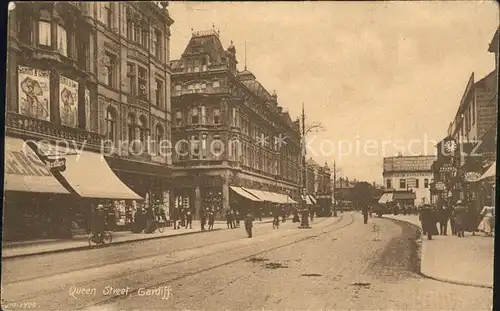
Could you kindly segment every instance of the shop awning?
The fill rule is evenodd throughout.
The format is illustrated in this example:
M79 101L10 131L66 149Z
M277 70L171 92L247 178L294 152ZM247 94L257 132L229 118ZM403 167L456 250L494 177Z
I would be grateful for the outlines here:
M253 189L245 188L243 187L242 189L257 197L262 201L264 201L274 203L280 203L280 200L279 200L271 193L265 191Z
M409 192L403 191L405 192L394 192L393 195L393 199L396 200L415 200L416 198L416 194L413 192Z
M299 203L295 201L287 195L283 194L276 193L280 198L283 204L297 204Z
M50 151L47 155L48 158L65 158L65 171L61 171L61 175L65 178L68 183L81 197L106 199L143 200L143 198L138 195L121 181L114 173L109 166L102 154L93 152L72 150L70 151L59 148L48 148L44 145L38 144L39 149L43 152Z
M5 159L4 157L5 171L4 190L9 191L48 193L69 194L69 191L63 187L32 149L21 139L9 137L5 137Z
M239 195L243 197L252 201L258 202L262 201L262 200L248 192L244 190L244 189L240 187L230 186L231 191L232 190Z
M496 161L492 163L492 164L488 169L477 181L481 181L487 179L495 178L496 176Z
M386 202L391 202L393 199L393 193L384 193L380 198L378 201L378 203L383 204L388 203Z

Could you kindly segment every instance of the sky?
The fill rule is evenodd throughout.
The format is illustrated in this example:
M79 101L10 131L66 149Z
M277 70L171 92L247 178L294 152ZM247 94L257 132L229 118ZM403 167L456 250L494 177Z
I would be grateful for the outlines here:
M304 104L307 124L322 123L324 131L308 133L308 155L321 164L327 163L332 167L335 160L339 175L352 179L382 182L382 160L384 156L435 154L434 144L446 136L448 126L456 112L470 75L474 72L476 82L494 69L494 55L488 52L488 46L498 25L499 15L498 5L492 1L370 2L170 2L169 11L175 22L172 26L171 47L171 59L178 59L189 41L192 30L218 29L223 46L227 48L232 40L236 48L239 69L244 70L246 41L246 66L269 92L276 91L279 104L288 110L293 120L298 117Z

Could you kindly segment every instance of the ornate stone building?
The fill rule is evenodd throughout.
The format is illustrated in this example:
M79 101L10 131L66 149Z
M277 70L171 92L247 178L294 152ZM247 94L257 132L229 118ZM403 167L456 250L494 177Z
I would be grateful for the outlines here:
M292 121L288 113L278 104L277 94L271 94L257 81L255 76L248 70L238 71L237 66L236 49L232 43L227 49L223 48L217 31L194 32L181 58L172 62L172 95L174 158L173 186L176 199L174 205L188 207L198 214L200 208L213 207L218 210L227 209L230 205L241 204L240 187L257 190L263 190L282 194L298 200L300 180L300 134L298 121Z

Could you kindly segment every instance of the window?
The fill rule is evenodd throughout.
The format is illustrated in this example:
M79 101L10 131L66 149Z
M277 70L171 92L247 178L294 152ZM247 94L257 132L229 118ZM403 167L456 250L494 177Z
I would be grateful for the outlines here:
M206 111L205 106L201 106L201 124L206 124Z
M153 54L157 59L161 60L161 41L162 37L161 35L161 31L157 29L154 30L153 43Z
M111 3L109 2L104 2L103 5L103 21L108 28L111 28L112 26L112 20Z
M178 126L182 126L182 112L181 110L177 110L176 113L176 125Z
M82 69L86 71L91 69L90 66L90 54L89 43L85 37L85 39L81 37L80 38L81 41L78 48L78 56L77 54L78 60L78 66Z
M52 46L51 41L51 26L50 22L44 21L39 21L39 33L38 42L40 45L47 46Z
M161 80L157 79L155 80L156 84L155 97L155 102L158 107L162 107L161 102L162 104L163 99L163 95L164 87L163 88L164 83Z
M57 50L63 55L67 57L68 56L68 52L67 35L65 28L64 29L61 25L57 25Z
M157 124L156 129L156 134L155 132L156 140L157 148L156 148L158 156L159 155L164 155L164 153L162 149L162 144L164 131L163 127L159 124Z
M202 135L201 147L202 151L202 156L205 160L207 157L207 134L205 133L203 134Z
M106 131L107 139L113 142L114 143L116 139L116 115L114 109L110 107L108 107L106 117Z
M200 72L200 60L196 59L194 61L194 72Z
M139 26L140 25L134 24L133 31L133 41L138 42L140 42L141 36L141 30Z
M213 88L219 88L220 86L220 82L218 81L214 81L213 84Z
M127 76L129 84L129 93L132 95L137 95L137 87L135 71L135 65L131 63L128 63L127 66Z
M141 44L144 48L148 49L149 47L149 41L148 43L149 37L148 32L149 32L147 28L145 26L141 31Z
M201 70L203 71L207 71L207 67L206 60L204 57L201 61Z
M417 177L415 180L415 188L419 188L419 180Z
M143 150L146 151L148 146L147 146L146 142L148 135L148 128L147 119L143 116L141 116L140 119L139 138L141 142Z
M402 189L406 189L406 180L404 179L400 179L400 188Z
M475 104L475 100L473 100L471 104L472 109L471 113L473 114L471 114L472 122L473 126L475 123L475 117L476 113L475 109L476 111L475 107L476 109Z
M221 138L219 135L215 135L212 137L213 141L212 143L213 145L211 149L213 148L214 156L217 157L221 156L223 151L222 146L223 148L222 140L221 142Z
M131 114L129 114L127 120L127 126L128 140L130 144L134 139L135 141L135 119L133 115Z
M134 24L132 20L130 19L128 19L126 23L127 31L127 39L129 40L133 40L134 26Z
M214 124L218 125L219 123L220 125L220 108L214 108Z
M32 44L32 21L30 17L26 16L21 16L19 20L19 39L24 43L30 45Z
M182 89L182 85L178 84L175 86L175 90L177 91L181 91Z
M139 93L139 97L146 99L147 99L147 84L148 80L147 75L147 71L145 68L138 66L138 79Z
M233 107L232 110L232 126L237 126L237 112L236 108Z
M426 178L424 180L424 188L429 188L429 180L430 179Z
M198 107L194 107L192 108L192 112L191 123L194 124L198 124L199 122Z
M112 87L115 85L115 72L114 68L116 68L116 56L106 52L106 60L104 65L105 67L105 71L104 69L105 75L105 84Z
M199 159L200 153L200 143L198 135L192 135L191 138L191 151L192 149L191 158L194 159Z

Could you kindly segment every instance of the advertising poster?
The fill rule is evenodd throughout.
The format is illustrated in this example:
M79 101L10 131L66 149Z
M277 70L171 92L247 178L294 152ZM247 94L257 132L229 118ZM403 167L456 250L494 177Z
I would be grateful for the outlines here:
M59 88L60 95L59 99L60 111L61 124L66 126L77 127L78 117L78 83L75 81L63 76L60 76L60 90Z
M90 131L90 91L86 86L85 91L85 129L88 131Z
M19 114L43 120L50 121L50 108L49 104L50 94L50 72L21 66L18 66L18 75L19 107Z

